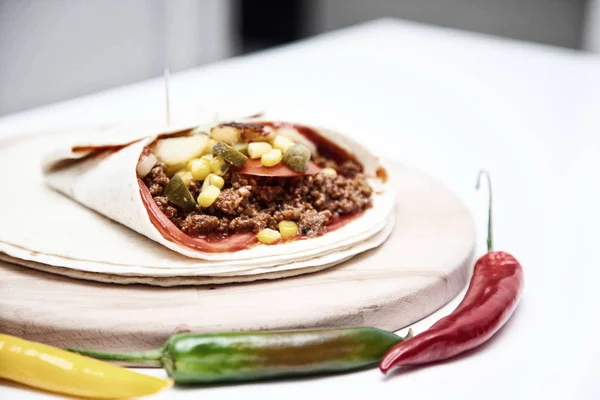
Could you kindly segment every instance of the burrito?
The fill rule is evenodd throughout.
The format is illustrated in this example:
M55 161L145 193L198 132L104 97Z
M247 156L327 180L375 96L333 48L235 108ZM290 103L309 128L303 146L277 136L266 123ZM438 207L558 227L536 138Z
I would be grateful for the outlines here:
M105 216L122 224L173 250L189 257L210 260L238 260L279 256L291 261L294 254L313 257L366 240L380 232L393 217L395 191L389 188L386 170L375 155L363 145L332 130L291 122L253 118L241 118L217 123L120 133L113 138L71 144L47 154L43 163L44 181L51 187Z

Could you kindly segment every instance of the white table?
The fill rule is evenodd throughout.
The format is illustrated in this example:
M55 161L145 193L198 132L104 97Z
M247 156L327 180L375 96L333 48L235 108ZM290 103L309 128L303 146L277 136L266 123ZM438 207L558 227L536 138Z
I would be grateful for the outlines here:
M483 255L486 195L473 190L477 169L485 166L492 174L495 192L495 248L511 252L522 262L527 285L521 305L508 325L486 347L453 361L385 378L376 370L318 379L168 391L155 398L218 399L232 397L271 399L304 399L342 396L417 399L437 398L484 399L600 399L600 346L593 325L598 319L600 304L596 283L600 280L600 266L595 252L600 242L600 160L600 58L576 52L392 20L382 20L318 37L298 44L191 70L171 77L172 109L177 110L190 106L212 108L251 100L264 109L288 107L327 111L333 124L368 126L371 133L365 140L375 141L382 154L412 164L444 181L470 206L478 222L481 240L478 248ZM164 116L161 79L157 79L0 119L0 137L65 124ZM47 396L12 386L0 387L0 398L42 398ZM455 308L462 295L438 312L413 326L418 332ZM162 376L162 371L152 370L146 372Z

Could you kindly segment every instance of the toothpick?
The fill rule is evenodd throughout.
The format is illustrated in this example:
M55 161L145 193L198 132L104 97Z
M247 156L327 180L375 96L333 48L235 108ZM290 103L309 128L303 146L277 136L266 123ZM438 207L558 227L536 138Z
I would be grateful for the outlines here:
M166 106L166 121L167 125L170 125L170 110L169 89L169 72L168 68L164 70L164 82L165 86Z

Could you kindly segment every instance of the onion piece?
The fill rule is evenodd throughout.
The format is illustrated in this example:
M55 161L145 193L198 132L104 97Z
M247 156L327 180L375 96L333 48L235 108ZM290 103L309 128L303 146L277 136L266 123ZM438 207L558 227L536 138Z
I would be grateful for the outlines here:
M152 169L156 164L158 160L154 154L150 154L146 156L142 156L140 160L137 165L136 170L137 174L140 178L144 178Z

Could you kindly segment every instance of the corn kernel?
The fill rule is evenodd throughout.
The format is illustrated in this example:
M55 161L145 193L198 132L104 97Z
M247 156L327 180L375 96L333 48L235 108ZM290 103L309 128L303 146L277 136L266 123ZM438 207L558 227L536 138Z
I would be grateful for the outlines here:
M272 150L265 154L261 157L261 164L267 167L271 167L277 165L282 160L283 156L282 152L280 150L276 149L272 149Z
M209 138L206 145L205 149L202 154L207 155L209 155L209 153L212 157L212 150L213 146L217 143L217 141L211 138Z
M187 186L193 178L193 177L190 171L185 170L181 170L176 173L176 174L180 176L185 184Z
M337 172L335 169L327 167L328 168L323 168L321 171L321 173L329 177L335 177L337 176Z
M280 150L283 154L286 151L295 144L290 138L281 135L277 135L273 141L273 146L274 148Z
M211 167L207 159L199 158L201 159L193 159L188 163L188 167L194 180L201 181L205 180L207 176L211 173Z
M226 163L223 158L219 156L215 156L210 160L210 164L212 172L217 175L221 176L225 174L227 171L229 167Z
M213 174L209 174L205 179L203 184L202 189L203 190L210 186L214 186L218 188L218 189L222 189L224 185L224 179L221 177L217 175Z
M197 201L199 205L206 208L211 206L219 196L221 192L220 189L215 186L211 185L204 189L203 189L198 197Z
M268 143L264 142L253 142L248 144L248 153L250 157L250 158L255 159L261 158L262 156L272 150L272 146Z
M281 236L285 239L292 237L296 235L298 231L298 227L296 223L293 221L281 221L278 225Z
M278 231L267 228L262 230L257 234L257 236L258 240L262 243L270 244L276 242L281 239L281 235Z

